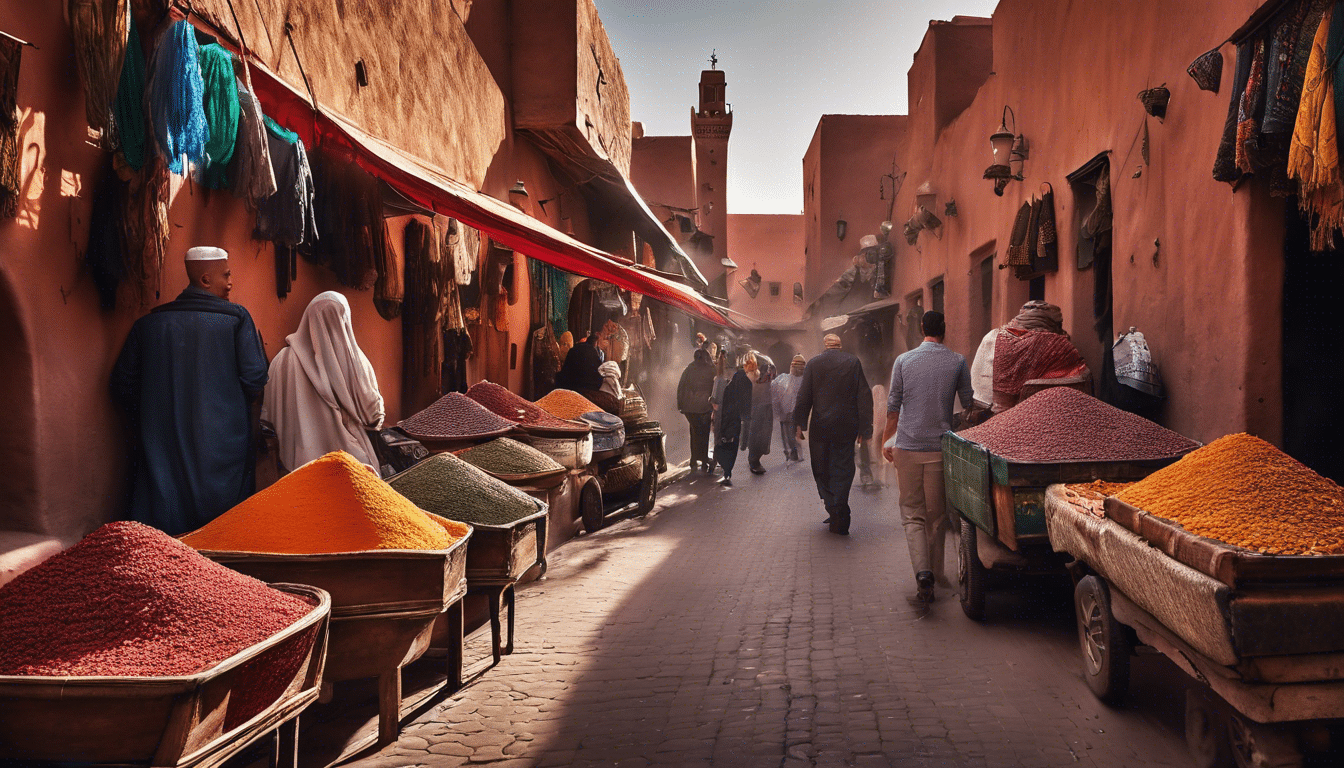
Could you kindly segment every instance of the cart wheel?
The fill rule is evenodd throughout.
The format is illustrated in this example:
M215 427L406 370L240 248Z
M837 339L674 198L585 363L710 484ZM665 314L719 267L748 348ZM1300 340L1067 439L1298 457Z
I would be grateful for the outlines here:
M1077 584L1074 595L1085 680L1098 699L1109 704L1117 703L1126 695L1129 683L1130 661L1130 644L1127 629L1115 619L1110 608L1109 590L1104 581L1095 576L1086 576Z
M1229 714L1227 728L1232 756L1238 768L1300 768L1303 764L1303 757L1292 735L1268 725L1250 721L1236 714Z
M655 460L651 456L646 458L644 465L644 473L639 490L639 501L634 513L641 516L646 515L653 510L656 500L659 482L659 476Z
M959 538L958 557L958 581L961 607L966 616L975 621L984 621L985 611L987 584L987 571L978 556L976 527L965 518L960 518L961 529Z
M594 477L584 484L580 492L579 505L585 533L593 533L602 528L605 521L605 513L600 484Z
M1229 746L1224 718L1214 705L1206 691L1193 687L1186 690L1185 731L1187 747L1195 768L1231 768L1235 765Z

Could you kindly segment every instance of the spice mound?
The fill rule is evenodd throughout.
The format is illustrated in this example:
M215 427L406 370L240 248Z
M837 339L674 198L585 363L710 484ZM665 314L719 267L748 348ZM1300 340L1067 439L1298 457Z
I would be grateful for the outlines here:
M962 437L980 444L995 454L1011 461L1035 463L1126 461L1138 461L1178 457L1197 448L1198 443L1146 419L1111 406L1087 394L1065 387L1054 387L1037 393L980 425L957 433Z
M537 401L536 404L551 414L561 419L578 420L584 413L604 410L580 394L571 390L563 389L556 389Z
M433 456L390 479L391 486L418 506L450 520L482 525L505 526L538 512L541 506L535 499L493 477L452 454L444 453Z
M337 451L307 463L198 530L181 537L186 544L199 550L291 554L345 553L383 549L444 550L461 536L449 532L347 453Z
M99 528L76 545L52 557L0 588L0 675L83 676L168 676L196 674L270 637L312 611L309 601L279 591L209 560L161 531L133 522L113 522Z
M1262 440L1246 434L1234 434L1219 439L1123 490L1116 497L1132 506L1181 525L1187 532L1265 554L1300 555L1344 555L1344 489Z
M511 430L515 427L515 422L500 417L473 400L459 393L448 393L420 412L398 423L398 427L412 437L431 440L437 440L484 436L498 434Z
M508 438L498 438L487 443L458 452L454 454L464 461L492 475L501 476L531 476L548 474L561 471L565 468L549 456L532 447Z
M559 418L533 403L492 382L482 381L469 388L465 395L499 416L526 428L554 432L583 433L588 431L587 426Z

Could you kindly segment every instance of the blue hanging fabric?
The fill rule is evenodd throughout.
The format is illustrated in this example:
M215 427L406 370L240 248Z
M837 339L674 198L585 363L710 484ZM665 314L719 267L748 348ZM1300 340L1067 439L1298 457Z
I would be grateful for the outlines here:
M154 133L159 151L166 160L169 171L179 175L184 173L183 156L192 164L201 165L206 159L205 146L210 137L204 109L204 84L199 64L198 49L194 28L187 21L178 21L163 34L154 53L148 96Z
M213 189L225 189L228 184L227 165L233 157L239 130L240 104L232 54L220 45L215 43L199 47L199 57L203 81L205 86L204 109L209 135L206 147L208 164L203 175L205 185Z

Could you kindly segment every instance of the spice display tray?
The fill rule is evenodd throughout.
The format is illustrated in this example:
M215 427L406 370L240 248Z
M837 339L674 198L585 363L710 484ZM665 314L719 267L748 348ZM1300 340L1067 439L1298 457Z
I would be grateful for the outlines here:
M1192 534L1173 522L1132 506L1114 497L1107 497L1104 506L1107 516L1126 528L1146 539L1170 557L1233 588L1258 583L1310 583L1317 586L1344 585L1344 555L1319 556L1268 555Z
M326 660L331 598L323 589L288 583L272 583L274 588L312 600L313 610L274 636L194 675L165 677L79 676L56 677L0 676L0 760L40 761L115 764L136 763L177 768L217 767L258 739L295 718L317 698ZM248 685L257 669L250 663L270 651L284 649L287 643L311 643L298 667L276 700L246 721L225 732L232 694Z

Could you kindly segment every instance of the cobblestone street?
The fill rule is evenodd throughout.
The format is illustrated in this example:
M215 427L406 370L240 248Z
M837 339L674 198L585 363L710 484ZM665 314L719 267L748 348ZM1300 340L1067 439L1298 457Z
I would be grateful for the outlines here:
M853 495L854 529L848 539L827 534L805 463L783 468L770 456L763 478L744 473L736 488L724 489L702 475L665 488L655 513L575 540L554 553L548 579L519 589L517 650L490 673L408 725L398 744L355 764L361 766L550 765L895 766L1188 766L1181 736L1184 680L1161 656L1136 658L1134 686L1126 707L1112 710L1096 702L1081 679L1071 611L1062 592L1031 600L1030 589L991 595L989 623L977 626L962 615L953 591L941 588L932 611L922 617L906 599L914 584L894 506L895 490Z

